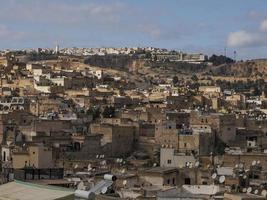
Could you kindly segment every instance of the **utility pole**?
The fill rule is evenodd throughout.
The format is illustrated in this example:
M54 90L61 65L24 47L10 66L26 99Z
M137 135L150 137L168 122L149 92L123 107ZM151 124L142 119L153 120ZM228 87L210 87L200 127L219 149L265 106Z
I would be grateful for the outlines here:
M237 52L235 50L234 53L234 61L236 61Z

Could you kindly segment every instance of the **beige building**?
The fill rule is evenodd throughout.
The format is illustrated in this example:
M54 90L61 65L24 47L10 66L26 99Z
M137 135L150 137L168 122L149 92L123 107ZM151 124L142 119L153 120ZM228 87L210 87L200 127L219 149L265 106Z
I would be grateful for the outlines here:
M42 145L31 145L26 148L18 149L14 149L12 152L12 164L14 169L20 169L26 167L34 167L39 169L48 168L52 168L54 164L53 163L52 154L52 150Z
M214 113L207 114L198 112L191 112L190 123L190 127L195 127L197 126L201 128L206 127L211 127L214 132L218 138L220 138L223 142L227 143L230 141L234 141L236 136L236 118L234 114L230 114Z
M203 94L217 93L221 93L221 88L218 86L200 86L199 89L199 91L205 93Z
M101 141L101 145L102 145L107 155L115 157L121 156L125 156L129 154L133 151L134 143L136 139L136 130L134 126L119 125L101 124L91 124L90 129L91 127L91 134L99 134L103 135L103 137Z
M177 183L178 172L177 168L170 168L155 167L157 168L153 168L143 171L142 170L139 174L140 179L142 179L144 183L149 183L153 185L164 186L175 186Z

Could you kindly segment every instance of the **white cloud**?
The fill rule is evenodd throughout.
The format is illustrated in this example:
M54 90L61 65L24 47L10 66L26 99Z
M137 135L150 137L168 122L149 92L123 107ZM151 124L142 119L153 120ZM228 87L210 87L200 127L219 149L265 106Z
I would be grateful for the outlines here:
M150 36L154 38L159 38L161 36L162 32L160 28L154 25L150 24L142 24L144 25L140 25L139 28L140 31L146 33Z
M227 42L227 46L236 48L241 47L239 48L246 47L252 47L267 46L267 33L263 31L267 31L267 20L263 20L259 28L260 29L253 32L252 32L244 30L240 30L238 31L232 32L228 35Z
M10 30L7 26L0 24L0 38L3 39L7 39L16 40L23 39L25 35L25 33L23 32L18 32Z
M267 19L266 19L264 20L263 20L260 26L260 30L263 31L267 31Z
M260 17L260 13L254 10L252 10L248 12L248 17L251 19L256 19Z
M119 2L105 3L91 2L70 4L65 2L53 1L44 1L38 0L30 1L16 1L5 2L0 6L4 8L1 10L0 17L1 19L12 20L18 20L30 22L46 23L50 24L54 24L58 25L63 24L77 25L83 23L83 24L98 23L110 24L111 23L116 23L120 20L121 16L124 12L125 5ZM12 10L13 12L9 12Z

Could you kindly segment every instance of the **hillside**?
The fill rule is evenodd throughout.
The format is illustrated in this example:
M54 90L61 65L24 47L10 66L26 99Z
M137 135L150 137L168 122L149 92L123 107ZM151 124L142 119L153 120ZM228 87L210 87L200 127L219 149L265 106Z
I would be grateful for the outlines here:
M252 60L243 62L239 62L231 64L222 65L215 67L211 67L210 70L214 76L227 76L246 77L253 77L262 78L266 77L267 73L267 59L262 59L260 60Z

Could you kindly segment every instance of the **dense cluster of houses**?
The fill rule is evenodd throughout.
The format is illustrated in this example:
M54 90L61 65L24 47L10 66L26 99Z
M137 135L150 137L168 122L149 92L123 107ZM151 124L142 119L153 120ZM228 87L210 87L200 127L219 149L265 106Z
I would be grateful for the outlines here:
M191 89L190 83L177 85L171 82L167 84L151 84L146 88L139 88L125 76L121 76L111 73L108 69L94 67L71 61L67 64L60 59L26 62L12 55L1 58L0 103L1 181L4 185L15 179L46 185L54 185L77 189L75 193L77 198L118 199L216 199L234 200L267 199L267 100L264 90L261 96L252 96L249 91L242 93L222 89L218 85L201 86ZM112 183L103 178L105 174L113 174L116 178ZM96 184L102 180L108 187Z

